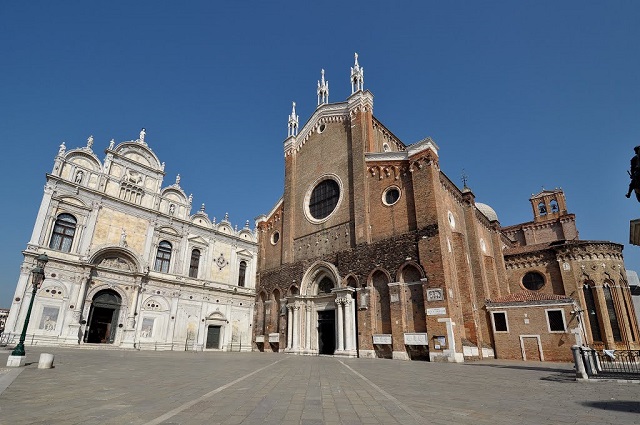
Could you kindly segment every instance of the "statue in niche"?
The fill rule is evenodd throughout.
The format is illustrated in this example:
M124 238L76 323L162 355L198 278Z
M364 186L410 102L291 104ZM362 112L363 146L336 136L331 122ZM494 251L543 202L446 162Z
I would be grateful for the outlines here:
M169 209L169 214L172 215L174 214L175 210L175 206L174 204L170 204Z
M640 146L636 146L634 149L635 155L631 158L630 165L630 171L628 171L629 176L631 180L629 184L628 191L625 197L630 198L632 192L635 192L636 198L640 203Z
M122 230L120 238L120 246L125 247L129 246L128 245L126 239L127 236L126 231L123 227Z
M80 184L82 183L83 177L84 174L82 170L78 170L76 173L75 179L75 183Z
M46 316L44 323L44 330L47 331L51 331L55 330L56 324L56 322L52 320L50 316Z

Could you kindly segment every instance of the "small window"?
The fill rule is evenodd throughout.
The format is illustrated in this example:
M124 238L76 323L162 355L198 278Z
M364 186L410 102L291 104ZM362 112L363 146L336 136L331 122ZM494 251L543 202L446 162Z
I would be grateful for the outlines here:
M238 286L243 287L245 286L245 282L246 274L247 264L245 261L241 261L239 265L239 267Z
M277 231L275 231L271 236L271 243L272 245L276 245L278 243L280 236L279 232Z
M507 320L506 313L504 312L493 312L492 315L494 328L494 332L508 332Z
M50 242L49 248L65 252L70 252L75 232L77 221L71 214L60 214L56 220Z
M535 272L529 272L524 275L522 280L522 284L526 289L534 291L540 290L544 285L545 281L543 276L539 273Z
M563 310L546 310L549 329L550 332L565 332L566 330L564 319Z
M383 203L388 206L394 205L399 199L401 194L399 188L394 186L392 186L385 190L383 194Z
M167 241L160 241L157 252L154 270L159 272L168 273L169 269L170 262L172 250L172 245Z
M191 256L189 272L189 277L196 278L198 277L198 274L199 262L201 254L199 250L195 248L192 252Z

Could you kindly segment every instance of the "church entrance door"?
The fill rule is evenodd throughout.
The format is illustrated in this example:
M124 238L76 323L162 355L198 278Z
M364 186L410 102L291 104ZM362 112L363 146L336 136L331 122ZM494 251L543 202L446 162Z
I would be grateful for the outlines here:
M335 318L335 310L327 310L323 311L318 311L318 344L319 354L327 354L331 355L334 354L336 343Z
M221 326L208 326L206 345L206 349L219 349L219 343Z
M113 343L115 339L121 302L121 298L115 291L109 290L105 290L97 293L93 299L89 315L89 326L85 335L85 342L90 343Z

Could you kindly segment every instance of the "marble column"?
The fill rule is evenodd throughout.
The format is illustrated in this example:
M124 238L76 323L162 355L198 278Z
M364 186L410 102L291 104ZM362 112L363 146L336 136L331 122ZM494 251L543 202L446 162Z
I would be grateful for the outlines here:
M337 344L336 351L340 352L344 351L344 322L343 318L344 298L336 298L337 310Z
M306 320L305 321L305 351L310 353L311 349L311 316L312 308L310 300L305 306L305 316Z
M350 298L345 298L344 303L344 315L345 327L344 325L345 333L345 350L350 351L354 350L353 343L353 328L352 324L353 320L352 309L353 300Z
M291 305L287 305L287 349L290 350L293 348L293 306Z
M294 351L298 351L300 347L299 344L299 313L300 305L296 302L293 307L293 347L292 347Z

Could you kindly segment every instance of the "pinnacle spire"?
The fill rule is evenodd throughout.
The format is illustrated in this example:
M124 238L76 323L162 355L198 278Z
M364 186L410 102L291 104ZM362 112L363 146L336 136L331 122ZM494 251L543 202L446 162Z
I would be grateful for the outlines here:
M296 115L296 111L295 109L296 103L292 101L292 111L289 117L288 126L288 137L296 136L298 131L298 115Z
M363 89L364 78L363 76L364 72L364 68L359 65L358 60L358 54L356 53L354 54L355 60L354 65L351 69L351 76L352 94L358 91L362 91Z
M328 103L329 90L329 86L328 81L325 81L325 72L323 68L321 71L321 79L318 83L317 93L318 97L318 105L324 104Z

